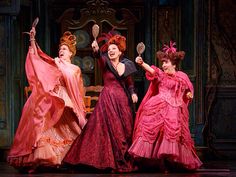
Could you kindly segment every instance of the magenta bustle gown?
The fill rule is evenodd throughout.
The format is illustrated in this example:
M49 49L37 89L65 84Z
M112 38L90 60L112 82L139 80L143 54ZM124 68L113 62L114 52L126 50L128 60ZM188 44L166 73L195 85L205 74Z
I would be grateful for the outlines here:
M159 161L163 159L167 159L170 162L189 170L194 170L200 167L202 164L196 153L193 140L192 141L189 126L189 118L188 105L190 100L187 100L186 93L190 91L193 95L193 87L188 77L185 73L178 71L173 75L168 75L158 68L154 66L151 67L156 71L153 77L148 73L146 73L147 79L151 81L149 88L140 106L136 115L132 145L129 150L129 153L135 157Z

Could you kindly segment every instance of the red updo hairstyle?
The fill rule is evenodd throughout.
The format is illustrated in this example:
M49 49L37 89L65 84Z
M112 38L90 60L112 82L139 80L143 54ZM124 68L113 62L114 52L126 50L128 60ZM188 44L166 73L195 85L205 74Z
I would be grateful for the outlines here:
M124 53L126 49L126 39L125 37L118 34L115 35L109 39L108 43L108 47L110 44L114 44L117 45L117 46L122 53Z
M60 42L59 46L60 48L63 44L64 45L68 46L69 49L72 53L72 57L76 55L76 36L71 33L70 31L66 31L67 32L64 32L63 36L60 38Z
M107 52L108 48L108 47L110 44L114 44L118 46L119 49L123 54L126 50L126 38L123 36L119 34L117 34L117 32L113 29L107 33L102 33L100 37L97 40L98 43L102 43L100 47L100 50L103 52Z

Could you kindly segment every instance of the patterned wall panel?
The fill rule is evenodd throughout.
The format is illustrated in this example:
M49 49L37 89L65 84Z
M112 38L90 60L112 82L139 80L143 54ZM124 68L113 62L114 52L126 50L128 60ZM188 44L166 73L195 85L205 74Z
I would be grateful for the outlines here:
M209 39L208 77L206 88L206 116L205 137L208 145L218 156L227 156L230 158L236 158L236 128L235 119L236 111L235 107L236 101L236 46L235 48L236 40L235 36L236 34L235 13L236 5L234 0L225 0L227 1L219 0L211 0L209 6L209 31L208 35Z
M211 22L211 33L210 35L212 47L212 51L214 51L217 57L217 60L210 60L209 67L216 64L220 67L221 71L219 81L219 85L228 86L232 86L232 85L236 86L236 46L235 48L236 42L236 24L234 23L236 18L234 11L236 9L236 5L233 0L229 0L225 1L221 0L222 1L212 1ZM209 68L210 73L209 80L214 79L215 71Z

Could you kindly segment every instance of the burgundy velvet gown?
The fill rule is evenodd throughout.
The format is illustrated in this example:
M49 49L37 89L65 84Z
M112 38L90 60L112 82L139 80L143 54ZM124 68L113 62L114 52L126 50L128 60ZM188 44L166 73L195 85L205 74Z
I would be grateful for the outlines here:
M133 115L130 99L130 93L133 93L134 88L132 79L131 78L131 74L136 71L134 63L127 59L123 59L122 61L125 65L125 71L123 75L119 76L112 66L106 55L98 59L99 64L103 72L104 86L93 113L91 115L81 135L75 141L64 159L64 162L74 165L86 165L100 169L110 169L119 172L126 172L133 171L133 166L132 161L127 151L132 142L133 119ZM125 86L126 90L123 86Z

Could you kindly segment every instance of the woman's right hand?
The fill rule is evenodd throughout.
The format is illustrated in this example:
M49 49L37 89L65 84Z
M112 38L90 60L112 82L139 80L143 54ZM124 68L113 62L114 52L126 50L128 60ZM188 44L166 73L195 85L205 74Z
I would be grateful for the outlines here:
M100 49L99 48L98 44L96 40L94 40L91 45L94 52L96 52Z
M136 57L135 62L141 66L144 70L149 72L150 74L154 75L155 73L155 71L151 66L144 62L141 56L137 56L139 57Z
M144 64L143 63L143 61L142 57L138 56L137 58L136 56L135 62L140 65Z
M30 41L29 39L30 43L30 44L33 50L33 53L38 56L37 46L36 45L35 38L36 32L35 27L32 27L29 33L30 37Z

